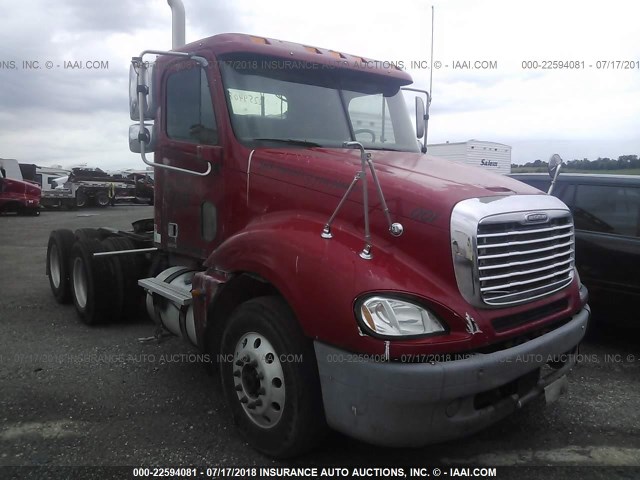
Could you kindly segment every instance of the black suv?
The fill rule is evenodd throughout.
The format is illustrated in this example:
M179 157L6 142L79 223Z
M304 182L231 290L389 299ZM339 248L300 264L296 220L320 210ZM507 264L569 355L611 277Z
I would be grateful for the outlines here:
M613 320L610 314L625 313L616 319L623 323L637 319L637 315L628 315L640 302L640 175L609 175L573 174L564 172L559 174L552 194L569 206L574 216L576 253L576 265L582 281L588 287L591 305L598 316ZM512 174L511 177L546 192L549 188L551 180L547 174Z

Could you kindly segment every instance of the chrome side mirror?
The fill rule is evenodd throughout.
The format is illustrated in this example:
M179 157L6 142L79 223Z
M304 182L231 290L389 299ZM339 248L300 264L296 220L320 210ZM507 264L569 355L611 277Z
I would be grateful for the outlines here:
M563 162L562 158L557 154L553 154L550 159L549 162L548 169L549 171L549 175L553 178L555 175L556 171L560 166Z
M134 62L130 65L129 80L129 96L130 116L131 120L139 120L142 112L142 116L144 120L151 120L155 119L156 107L154 85L154 63L138 61L140 62ZM139 105L139 98L138 94L141 90L143 94L143 105Z
M140 124L134 124L129 127L129 147L131 152L137 153L141 153L141 141L144 141L144 149L145 153L153 152L155 147L155 142L156 138L154 132L154 124L145 124L143 138L140 138Z
M415 96L415 105L416 127L416 135L418 139L423 138L425 131L425 108L424 103L421 97Z

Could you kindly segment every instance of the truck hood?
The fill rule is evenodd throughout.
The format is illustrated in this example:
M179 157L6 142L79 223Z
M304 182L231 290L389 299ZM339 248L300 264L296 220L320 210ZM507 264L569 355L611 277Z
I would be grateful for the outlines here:
M459 164L436 157L417 153L370 150L384 196L393 218L407 218L439 228L448 229L450 212L455 204L463 199L520 194L541 194L539 190L507 177L486 171L481 168ZM305 150L291 149L259 149L254 152L250 174L260 174L332 195L338 199L342 197L360 166L360 154L358 150L314 148ZM382 209L369 172L367 171L370 210ZM349 201L362 203L362 190L359 184L350 195Z

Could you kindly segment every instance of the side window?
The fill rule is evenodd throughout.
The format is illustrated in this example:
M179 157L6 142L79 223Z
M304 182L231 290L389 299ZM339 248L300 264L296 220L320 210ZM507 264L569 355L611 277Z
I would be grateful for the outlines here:
M395 140L393 128L386 99L380 94L374 95L364 95L353 98L349 103L348 109L356 139L356 140L370 144L383 144L388 142L395 143Z
M201 68L194 66L193 68L182 70L171 74L167 81L166 131L168 136L173 139L186 141L201 144L217 144L218 140L217 128L206 74Z
M591 231L640 237L640 188L592 185L577 185L575 199L572 209L576 228Z

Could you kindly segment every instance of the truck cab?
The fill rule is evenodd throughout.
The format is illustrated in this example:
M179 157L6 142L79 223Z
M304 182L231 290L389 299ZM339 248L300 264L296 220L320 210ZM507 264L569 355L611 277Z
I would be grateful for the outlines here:
M380 444L411 445L445 440L486 425L562 377L570 360L544 380L535 361L507 364L507 358L548 349L554 356L574 352L589 316L573 264L573 225L569 210L560 201L514 181L423 154L405 106L402 88L412 83L407 73L358 56L256 36L222 34L180 48L192 57L160 56L154 66L153 83L155 165L183 169L156 168L155 243L177 263L194 268L190 292L196 291L192 342L232 360L220 366L236 418L257 431L282 418L277 406L255 407L252 402L269 400L280 393L266 388L265 398L250 390L250 380L270 367L242 344L250 333L232 331L218 338L214 332L220 319L216 296L243 296L253 289L283 299L302 335L312 343L325 418L331 427L362 439ZM254 325L256 343L273 342ZM152 283L141 281L151 295L162 295Z
M159 332L172 332L208 354L219 373L229 411L249 444L264 453L279 458L297 455L313 447L329 427L369 443L392 446L417 446L467 435L492 424L541 395L551 402L567 389L567 374L589 319L586 292L574 270L572 214L561 201L511 179L426 155L424 102L416 101L416 128L412 126L402 89L411 85L411 77L396 66L333 50L249 35L222 34L164 52L146 51L132 61L130 114L138 123L130 129L130 145L155 172L155 216L125 233L104 229L91 240L69 232L51 237L49 268L55 297L64 300L65 280L80 317L90 324L107 319L100 307L116 305L107 296L119 292L126 299L132 275L145 293L145 305ZM127 259L137 254L148 260L148 269L134 268ZM152 68L144 56L159 55Z

